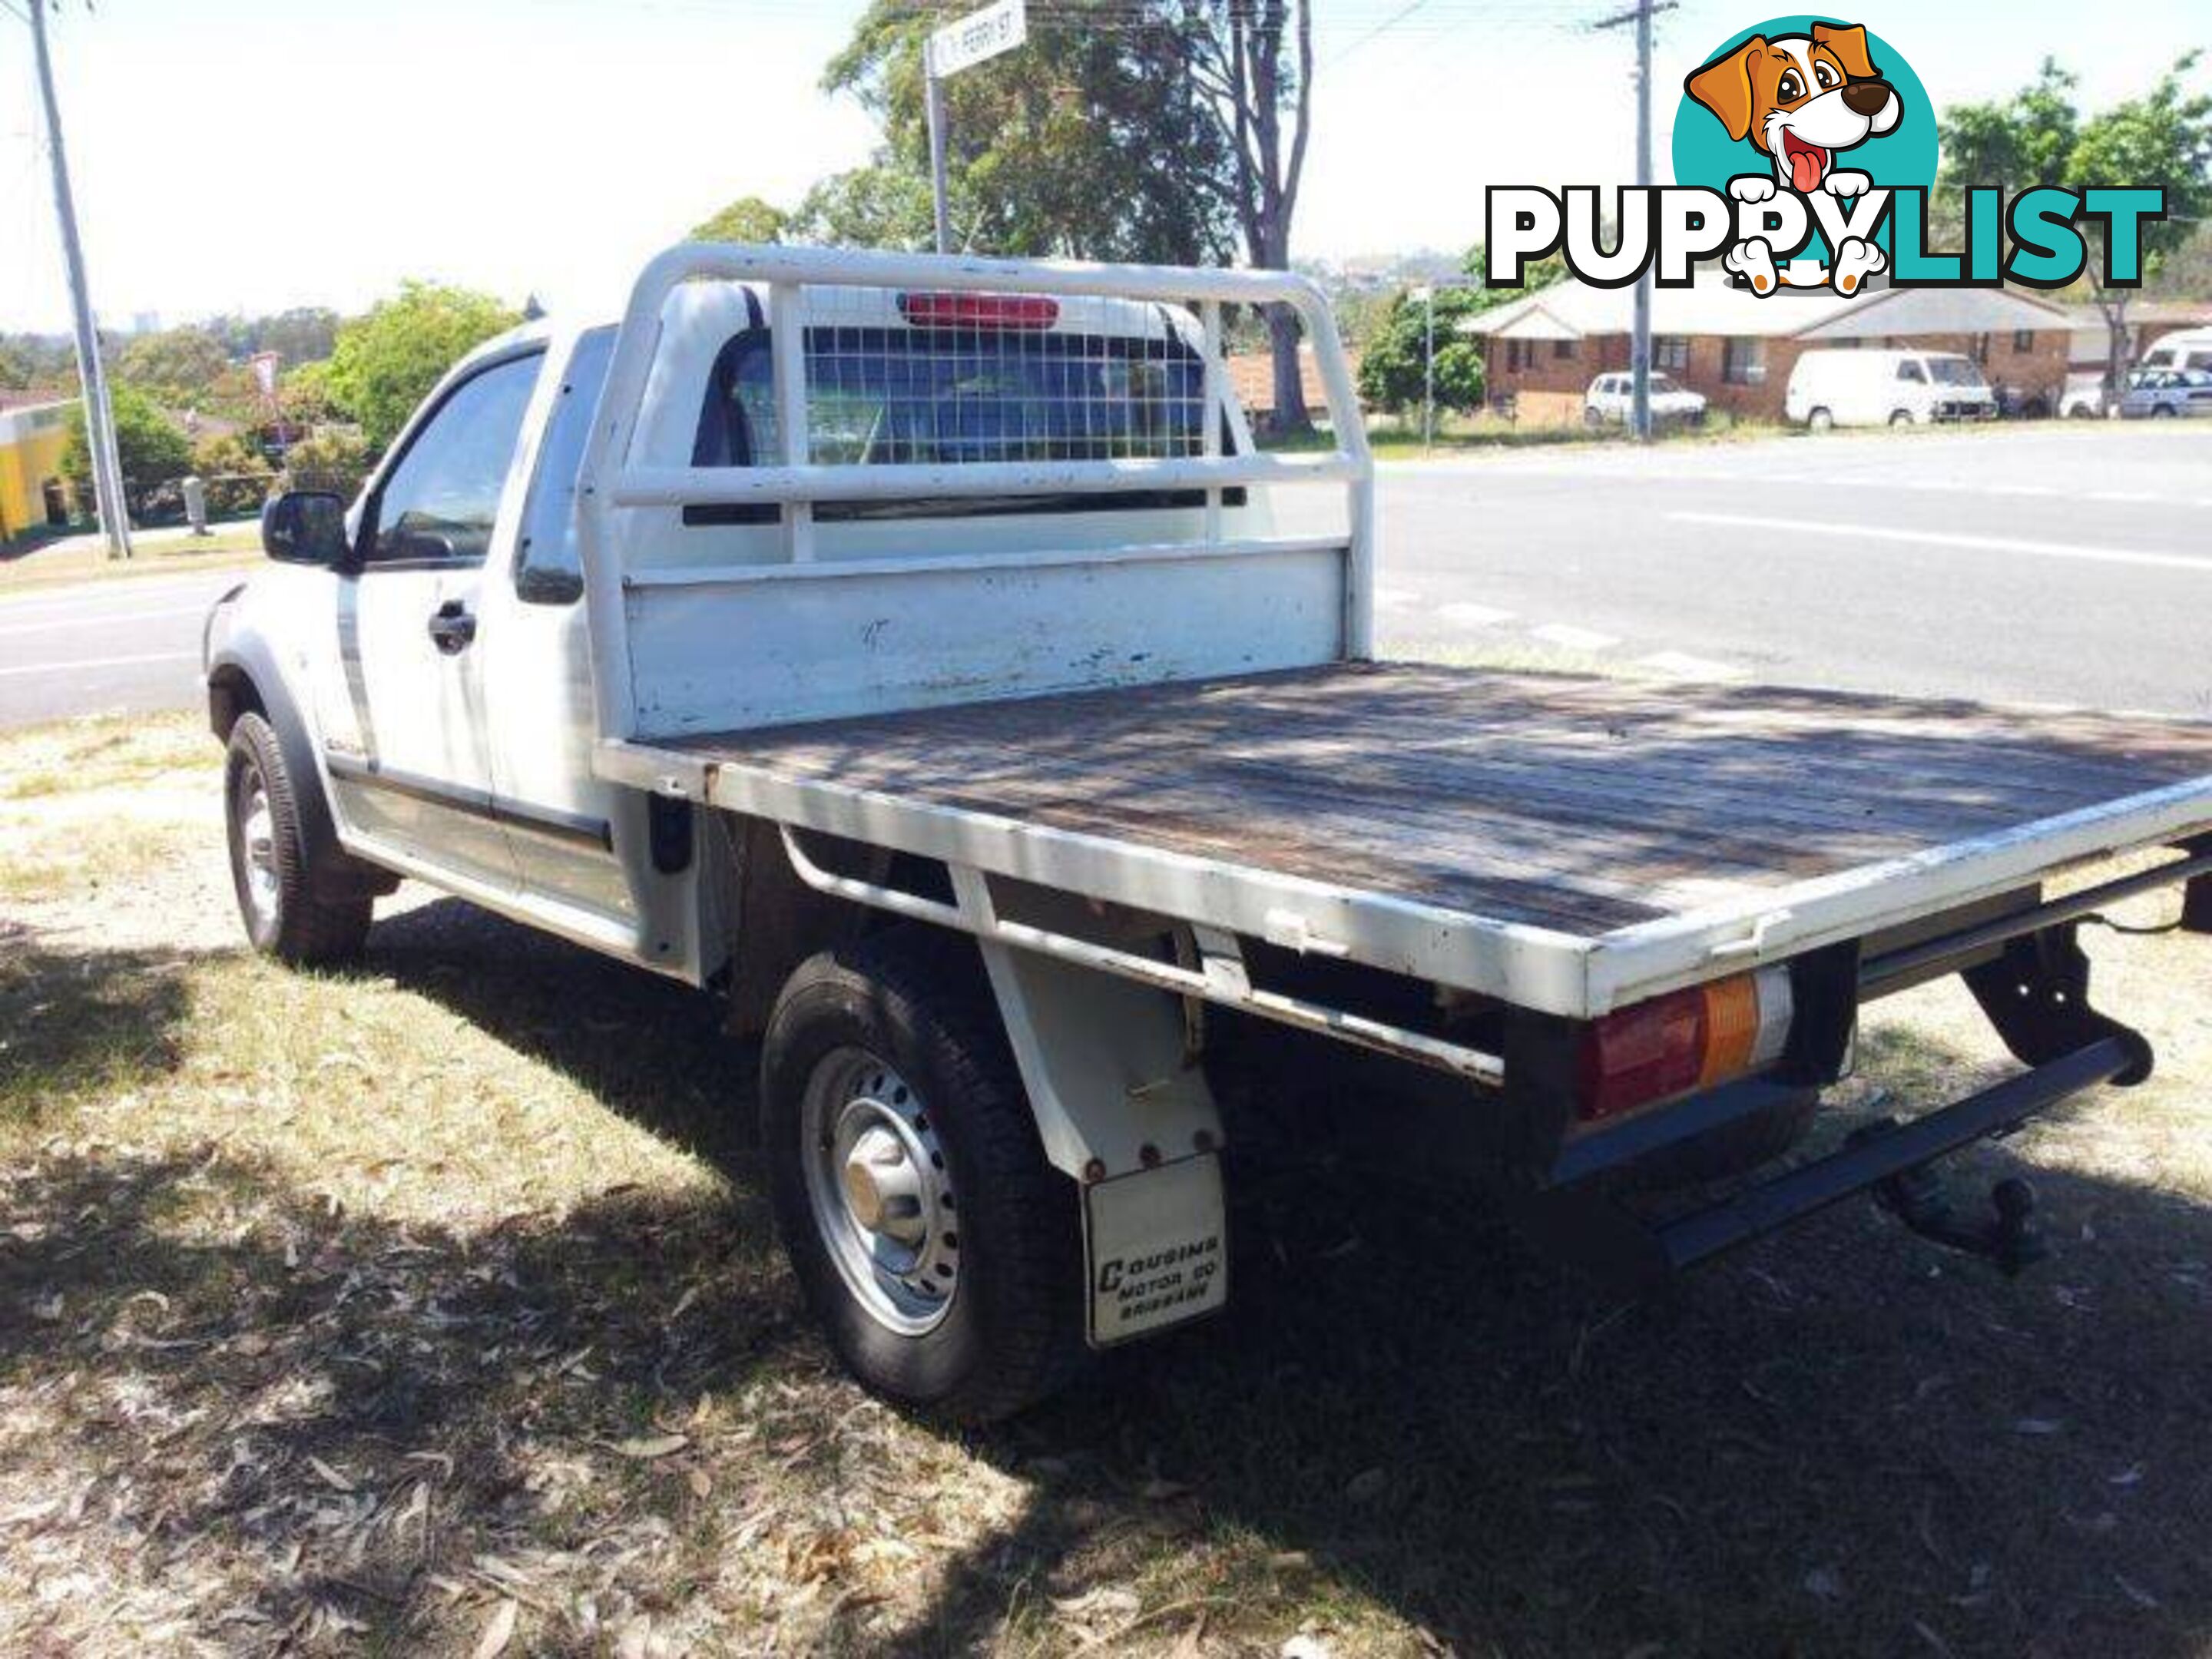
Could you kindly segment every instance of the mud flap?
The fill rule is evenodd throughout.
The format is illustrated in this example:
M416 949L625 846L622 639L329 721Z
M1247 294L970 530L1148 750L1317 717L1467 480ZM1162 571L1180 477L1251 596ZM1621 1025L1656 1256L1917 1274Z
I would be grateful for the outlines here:
M1209 1153L1091 1184L1084 1189L1085 1260L1089 1287L1086 1336L1092 1346L1105 1347L1212 1313L1227 1304L1228 1281L1224 1206L1218 1157Z

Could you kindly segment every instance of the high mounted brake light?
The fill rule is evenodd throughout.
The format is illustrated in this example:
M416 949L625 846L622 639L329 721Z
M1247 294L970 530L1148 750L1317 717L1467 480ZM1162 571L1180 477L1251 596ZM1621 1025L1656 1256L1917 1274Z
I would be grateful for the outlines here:
M1607 1015L1589 1025L1584 1035L1580 1071L1579 1115L1595 1122L1697 1090L1713 1087L1769 1066L1781 1058L1790 1030L1794 1006L1788 969L1775 967L1658 997Z
M1051 328L1059 319L1059 301L1050 296L951 292L908 292L898 295L898 307L906 321L915 326L1041 330Z

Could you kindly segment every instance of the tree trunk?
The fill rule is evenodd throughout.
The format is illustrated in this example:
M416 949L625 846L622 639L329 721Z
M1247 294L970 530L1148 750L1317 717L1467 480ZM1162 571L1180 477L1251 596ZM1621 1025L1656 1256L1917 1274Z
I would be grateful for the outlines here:
M2115 298L2100 295L2100 306L2104 313L2108 331L2108 391L2114 398L2124 392L2127 376L2133 365L2133 351L2125 316L2130 295L2124 291Z

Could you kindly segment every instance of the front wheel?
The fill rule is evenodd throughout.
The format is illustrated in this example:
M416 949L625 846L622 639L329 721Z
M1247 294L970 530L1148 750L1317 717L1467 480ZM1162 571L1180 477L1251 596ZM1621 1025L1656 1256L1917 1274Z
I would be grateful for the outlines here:
M1893 412L1888 423L1893 428L1911 427L1914 422L1914 417L1909 410L1899 410Z
M1824 433L1831 431L1835 424L1832 411L1824 407L1813 409L1808 419L1808 424L1810 430L1816 433Z
M296 966L319 966L345 960L359 953L371 922L374 902L366 895L327 897L317 891L317 871L300 810L300 789L315 787L314 779L295 780L288 770L275 729L258 713L241 714L232 728L227 753L225 799L228 850L236 898L249 939L255 949Z
M761 1109L769 1182L781 1233L804 1295L842 1363L870 1389L955 1421L982 1422L1010 1416L1065 1384L1083 1363L1079 1220L1075 1185L1049 1165L972 943L959 936L902 928L811 959L795 970L779 999L763 1039Z

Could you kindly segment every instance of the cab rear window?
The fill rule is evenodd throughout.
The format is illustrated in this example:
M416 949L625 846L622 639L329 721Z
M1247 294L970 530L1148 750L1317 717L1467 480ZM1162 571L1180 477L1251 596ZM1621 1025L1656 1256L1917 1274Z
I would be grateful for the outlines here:
M945 465L1194 458L1202 454L1204 369L1199 356L1178 338L969 328L838 326L808 329L805 347L810 459L826 465ZM757 327L734 337L716 359L695 441L694 466L775 465L781 455L768 330ZM1203 491L1140 489L1121 492L818 504L817 520L1202 507ZM687 507L687 524L772 521L775 510L750 506ZM1235 449L1224 420L1221 453ZM1240 505L1242 491L1228 490L1224 499Z

